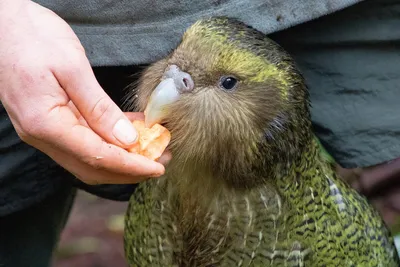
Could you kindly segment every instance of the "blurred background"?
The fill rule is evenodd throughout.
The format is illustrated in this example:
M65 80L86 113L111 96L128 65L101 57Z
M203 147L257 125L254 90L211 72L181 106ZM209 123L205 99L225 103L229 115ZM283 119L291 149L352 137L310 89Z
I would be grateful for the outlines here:
M127 202L118 202L103 199L79 190L67 224L62 234L59 246L56 252L52 266L57 267L127 267L124 257L123 244L123 217L127 206Z

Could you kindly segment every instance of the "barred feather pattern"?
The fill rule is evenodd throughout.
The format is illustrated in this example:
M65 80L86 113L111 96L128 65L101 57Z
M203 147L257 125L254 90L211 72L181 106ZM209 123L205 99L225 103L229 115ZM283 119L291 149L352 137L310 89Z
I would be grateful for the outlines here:
M259 187L245 190L224 189L216 196L208 207L194 204L189 207L185 198L179 195L179 189L172 184L173 178L164 177L142 183L132 197L126 216L125 241L125 250L130 266L265 266L290 267L331 266L398 267L400 263L390 234L379 215L364 198L342 181L336 174L333 168L319 155L317 142L313 142L298 165L288 166L284 176L274 178Z
M190 74L197 86L192 93L182 95L178 101L170 106L164 124L171 132L171 142L169 148L174 156L163 177L142 182L132 196L126 215L125 228L125 252L130 266L229 267L239 266L312 267L334 266L391 267L400 266L393 240L382 219L366 199L342 181L322 155L318 144L312 134L306 86L292 59L283 49L260 33L235 20L224 18L212 18L194 24L185 34L181 44L166 58L150 66L140 78L135 106L143 111L150 95L159 82L166 67L171 64ZM236 91L227 92L217 87L220 76L229 74L240 79L239 85Z

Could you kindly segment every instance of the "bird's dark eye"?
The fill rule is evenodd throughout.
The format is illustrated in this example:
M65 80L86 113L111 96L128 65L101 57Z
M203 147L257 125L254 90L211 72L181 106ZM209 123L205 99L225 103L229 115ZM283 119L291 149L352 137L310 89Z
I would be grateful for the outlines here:
M238 82L237 79L231 76L222 76L220 80L220 87L221 87L226 90L232 90L236 88Z

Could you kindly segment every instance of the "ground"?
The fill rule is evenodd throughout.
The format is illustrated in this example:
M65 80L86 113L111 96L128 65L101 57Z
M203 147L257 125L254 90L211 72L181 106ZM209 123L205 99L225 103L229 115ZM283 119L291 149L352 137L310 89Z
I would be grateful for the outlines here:
M124 257L123 246L123 214L128 203L105 200L83 192L79 190L72 212L65 228L62 234L59 246L52 266L55 267L119 267L127 267Z

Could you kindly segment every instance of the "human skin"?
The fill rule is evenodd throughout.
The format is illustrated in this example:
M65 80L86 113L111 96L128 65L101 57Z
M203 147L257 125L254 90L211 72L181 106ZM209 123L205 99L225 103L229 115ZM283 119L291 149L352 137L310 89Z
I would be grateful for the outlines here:
M135 119L143 119L143 113L123 113L101 87L95 77L80 41L67 23L53 12L31 1L25 0L1 0L0 5L0 99L17 133L23 141L47 154L55 161L85 183L92 184L114 184L135 183L151 177L158 177L164 173L165 169L162 163L166 163L171 156L166 152L159 161L155 162L142 156L127 152L124 148L136 142L137 133L130 122Z
M371 202L380 212L385 221L396 233L400 231L400 226L399 222L400 216L400 158L397 158L392 161L364 168L345 169L338 166L338 171L342 174L343 179L350 183L355 189L368 198Z

